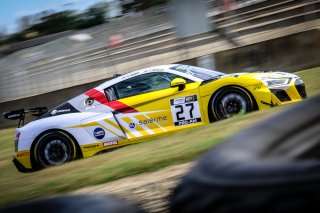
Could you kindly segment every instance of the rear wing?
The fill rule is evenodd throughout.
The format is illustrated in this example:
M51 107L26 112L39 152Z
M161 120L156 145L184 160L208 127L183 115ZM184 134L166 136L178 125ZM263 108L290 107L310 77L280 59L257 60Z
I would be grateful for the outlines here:
M40 116L48 111L47 107L36 107L38 108L25 109L21 109L12 111L4 112L3 115L5 119L14 120L18 120L19 118L19 122L18 127L22 127L24 124L25 116L26 114L30 114L30 115L39 117Z

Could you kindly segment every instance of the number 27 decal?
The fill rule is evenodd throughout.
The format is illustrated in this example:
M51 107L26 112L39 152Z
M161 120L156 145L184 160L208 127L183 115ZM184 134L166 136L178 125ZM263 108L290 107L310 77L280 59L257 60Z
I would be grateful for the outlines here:
M185 120L185 117L179 117L183 115L184 111L184 106L187 107L190 107L189 112L190 118L194 118L193 117L192 111L194 110L194 104L192 103L188 103L187 105L186 103L183 107L183 105L176 105L173 107L180 109L180 111L177 111L176 114L177 120Z
M174 123L175 127L176 126L188 125L189 124L201 122L201 116L199 108L199 104L197 99L197 95L192 95L190 96L182 97L170 100L171 109Z

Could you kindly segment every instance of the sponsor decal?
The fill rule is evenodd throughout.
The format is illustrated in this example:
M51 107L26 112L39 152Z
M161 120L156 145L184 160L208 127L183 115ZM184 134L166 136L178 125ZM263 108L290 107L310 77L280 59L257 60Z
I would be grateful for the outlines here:
M99 128L95 128L93 133L95 138L99 139L103 139L105 136L105 132L102 128L98 127Z
M136 127L136 124L132 122L129 124L129 126L132 130L133 129Z
M49 111L41 116L41 118L44 118L57 115L70 113L74 113L79 112L78 110L73 107L70 103L66 102L62 104L53 109L54 110Z
M183 97L181 98L173 99L173 105L184 104L185 102L185 98Z
M118 145L118 141L110 141L109 142L105 142L104 141L103 146L107 147L105 146L111 146Z
M175 126L178 126L191 124L199 122L201 122L201 118L197 118L193 119L184 120L176 122L175 121Z
M136 76L142 74L139 72L133 72L135 73L130 73L121 77L121 80L123 80Z
M252 89L256 90L261 89L262 85L262 83L260 83L252 85L255 87Z
M88 110L93 109L97 106L94 105L92 106L86 107L85 110Z
M21 157L30 156L29 150L28 152L23 152L17 153L17 157Z
M99 147L99 145L95 144L96 145L91 145L85 146L82 148L86 149L90 149Z
M140 126L141 124L141 126L153 123L159 123L167 121L167 116L158 116L158 117L143 119L145 120L139 120L138 122Z
M164 69L160 68L150 68L152 69L148 68L144 70L143 69L143 74L151 72L164 72Z
M70 109L61 109L57 110L53 110L51 113L51 115L55 115L59 113L64 113L69 112L72 110Z
M121 80L126 80L126 79L134 77L139 75L148 73L153 72L164 72L164 69L162 68L149 68L141 70L131 73L121 76Z
M194 100L194 96L188 96L185 98L185 102L192 102Z
M180 98L171 99L170 102L172 115L174 123L175 126L179 126L191 124L200 122L202 121L201 116L197 95L190 95L192 96L178 97Z
M170 101L171 105L177 105L193 102L198 102L197 97L197 95L190 95L192 96L178 97L180 98L171 99Z
M9 115L6 117L11 118L21 116L20 112L19 114L15 114Z

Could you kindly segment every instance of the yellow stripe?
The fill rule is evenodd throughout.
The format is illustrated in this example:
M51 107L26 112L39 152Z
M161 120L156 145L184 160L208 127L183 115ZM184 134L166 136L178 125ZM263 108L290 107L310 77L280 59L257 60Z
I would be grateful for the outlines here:
M104 121L112 126L122 132L122 131L117 124L114 123L108 119L105 119Z
M159 126L161 125L153 123L149 123L144 126L146 126L151 130L157 134L159 133L163 133L164 132ZM134 117L137 119L140 120L150 119L144 115L138 115Z
M136 138L138 136L133 135L129 130L124 127L122 127L127 135L132 138Z
M125 138L124 137L119 135L106 127L100 124L99 125L99 126L105 129L115 135L121 138Z
M72 126L68 128L81 128L86 127L99 126L108 131L117 136L117 137L124 138L124 137L119 135L106 127L101 124L97 122L92 122L88 123L80 125Z
M88 127L97 126L101 125L97 122L91 122L89 123L78 125L67 127L70 128L79 128Z
M146 136L150 134L147 132L137 124L136 124L135 128L138 132L144 136ZM122 118L125 122L129 124L129 123L133 122L129 117L125 117L123 118Z

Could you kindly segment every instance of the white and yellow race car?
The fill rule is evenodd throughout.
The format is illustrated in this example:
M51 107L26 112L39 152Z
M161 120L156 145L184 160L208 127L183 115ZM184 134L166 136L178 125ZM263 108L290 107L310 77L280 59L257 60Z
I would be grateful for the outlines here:
M117 77L62 104L49 111L44 108L38 108L27 110L19 110L3 113L7 119L20 119L20 127L16 129L14 163L20 172L26 172L64 163L81 157L85 158L106 150L138 142L144 139L188 128L206 125L213 121L227 118L239 113L265 109L278 105L299 101L306 97L304 82L297 75L281 72L267 72L226 74L193 66L172 64L143 69ZM38 119L25 125L21 125L25 112L39 115Z

